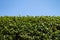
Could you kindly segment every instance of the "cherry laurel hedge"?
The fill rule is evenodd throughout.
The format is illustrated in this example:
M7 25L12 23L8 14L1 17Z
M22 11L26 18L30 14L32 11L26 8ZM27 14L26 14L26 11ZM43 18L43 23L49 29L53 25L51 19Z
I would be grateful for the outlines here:
M0 40L60 40L60 16L0 16Z

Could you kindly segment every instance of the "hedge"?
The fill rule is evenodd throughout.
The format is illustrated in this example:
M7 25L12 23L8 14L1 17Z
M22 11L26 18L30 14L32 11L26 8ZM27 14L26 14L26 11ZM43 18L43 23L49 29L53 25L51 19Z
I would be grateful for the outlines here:
M60 40L60 16L0 16L0 40Z

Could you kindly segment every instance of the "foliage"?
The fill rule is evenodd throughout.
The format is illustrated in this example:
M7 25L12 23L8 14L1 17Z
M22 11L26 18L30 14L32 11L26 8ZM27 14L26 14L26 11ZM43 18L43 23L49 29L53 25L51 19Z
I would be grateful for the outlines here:
M30 16L0 16L0 40L60 40L60 18L59 16L55 17L57 16L34 16L36 17Z

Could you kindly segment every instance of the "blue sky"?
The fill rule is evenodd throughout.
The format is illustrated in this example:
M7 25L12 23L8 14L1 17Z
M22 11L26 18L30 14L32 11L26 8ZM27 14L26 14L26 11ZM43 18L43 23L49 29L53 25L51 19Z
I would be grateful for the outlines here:
M27 15L32 16L60 16L60 0L0 0L0 16L20 16L18 15L25 16Z

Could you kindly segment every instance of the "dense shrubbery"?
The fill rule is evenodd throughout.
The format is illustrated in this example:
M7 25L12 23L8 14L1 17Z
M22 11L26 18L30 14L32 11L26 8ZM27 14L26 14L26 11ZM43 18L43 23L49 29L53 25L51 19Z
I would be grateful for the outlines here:
M55 16L34 16L36 17L30 16L24 16L20 17L16 16L3 16L5 17L0 16L0 40L60 40L60 18L59 16L55 17L57 16L53 17Z

